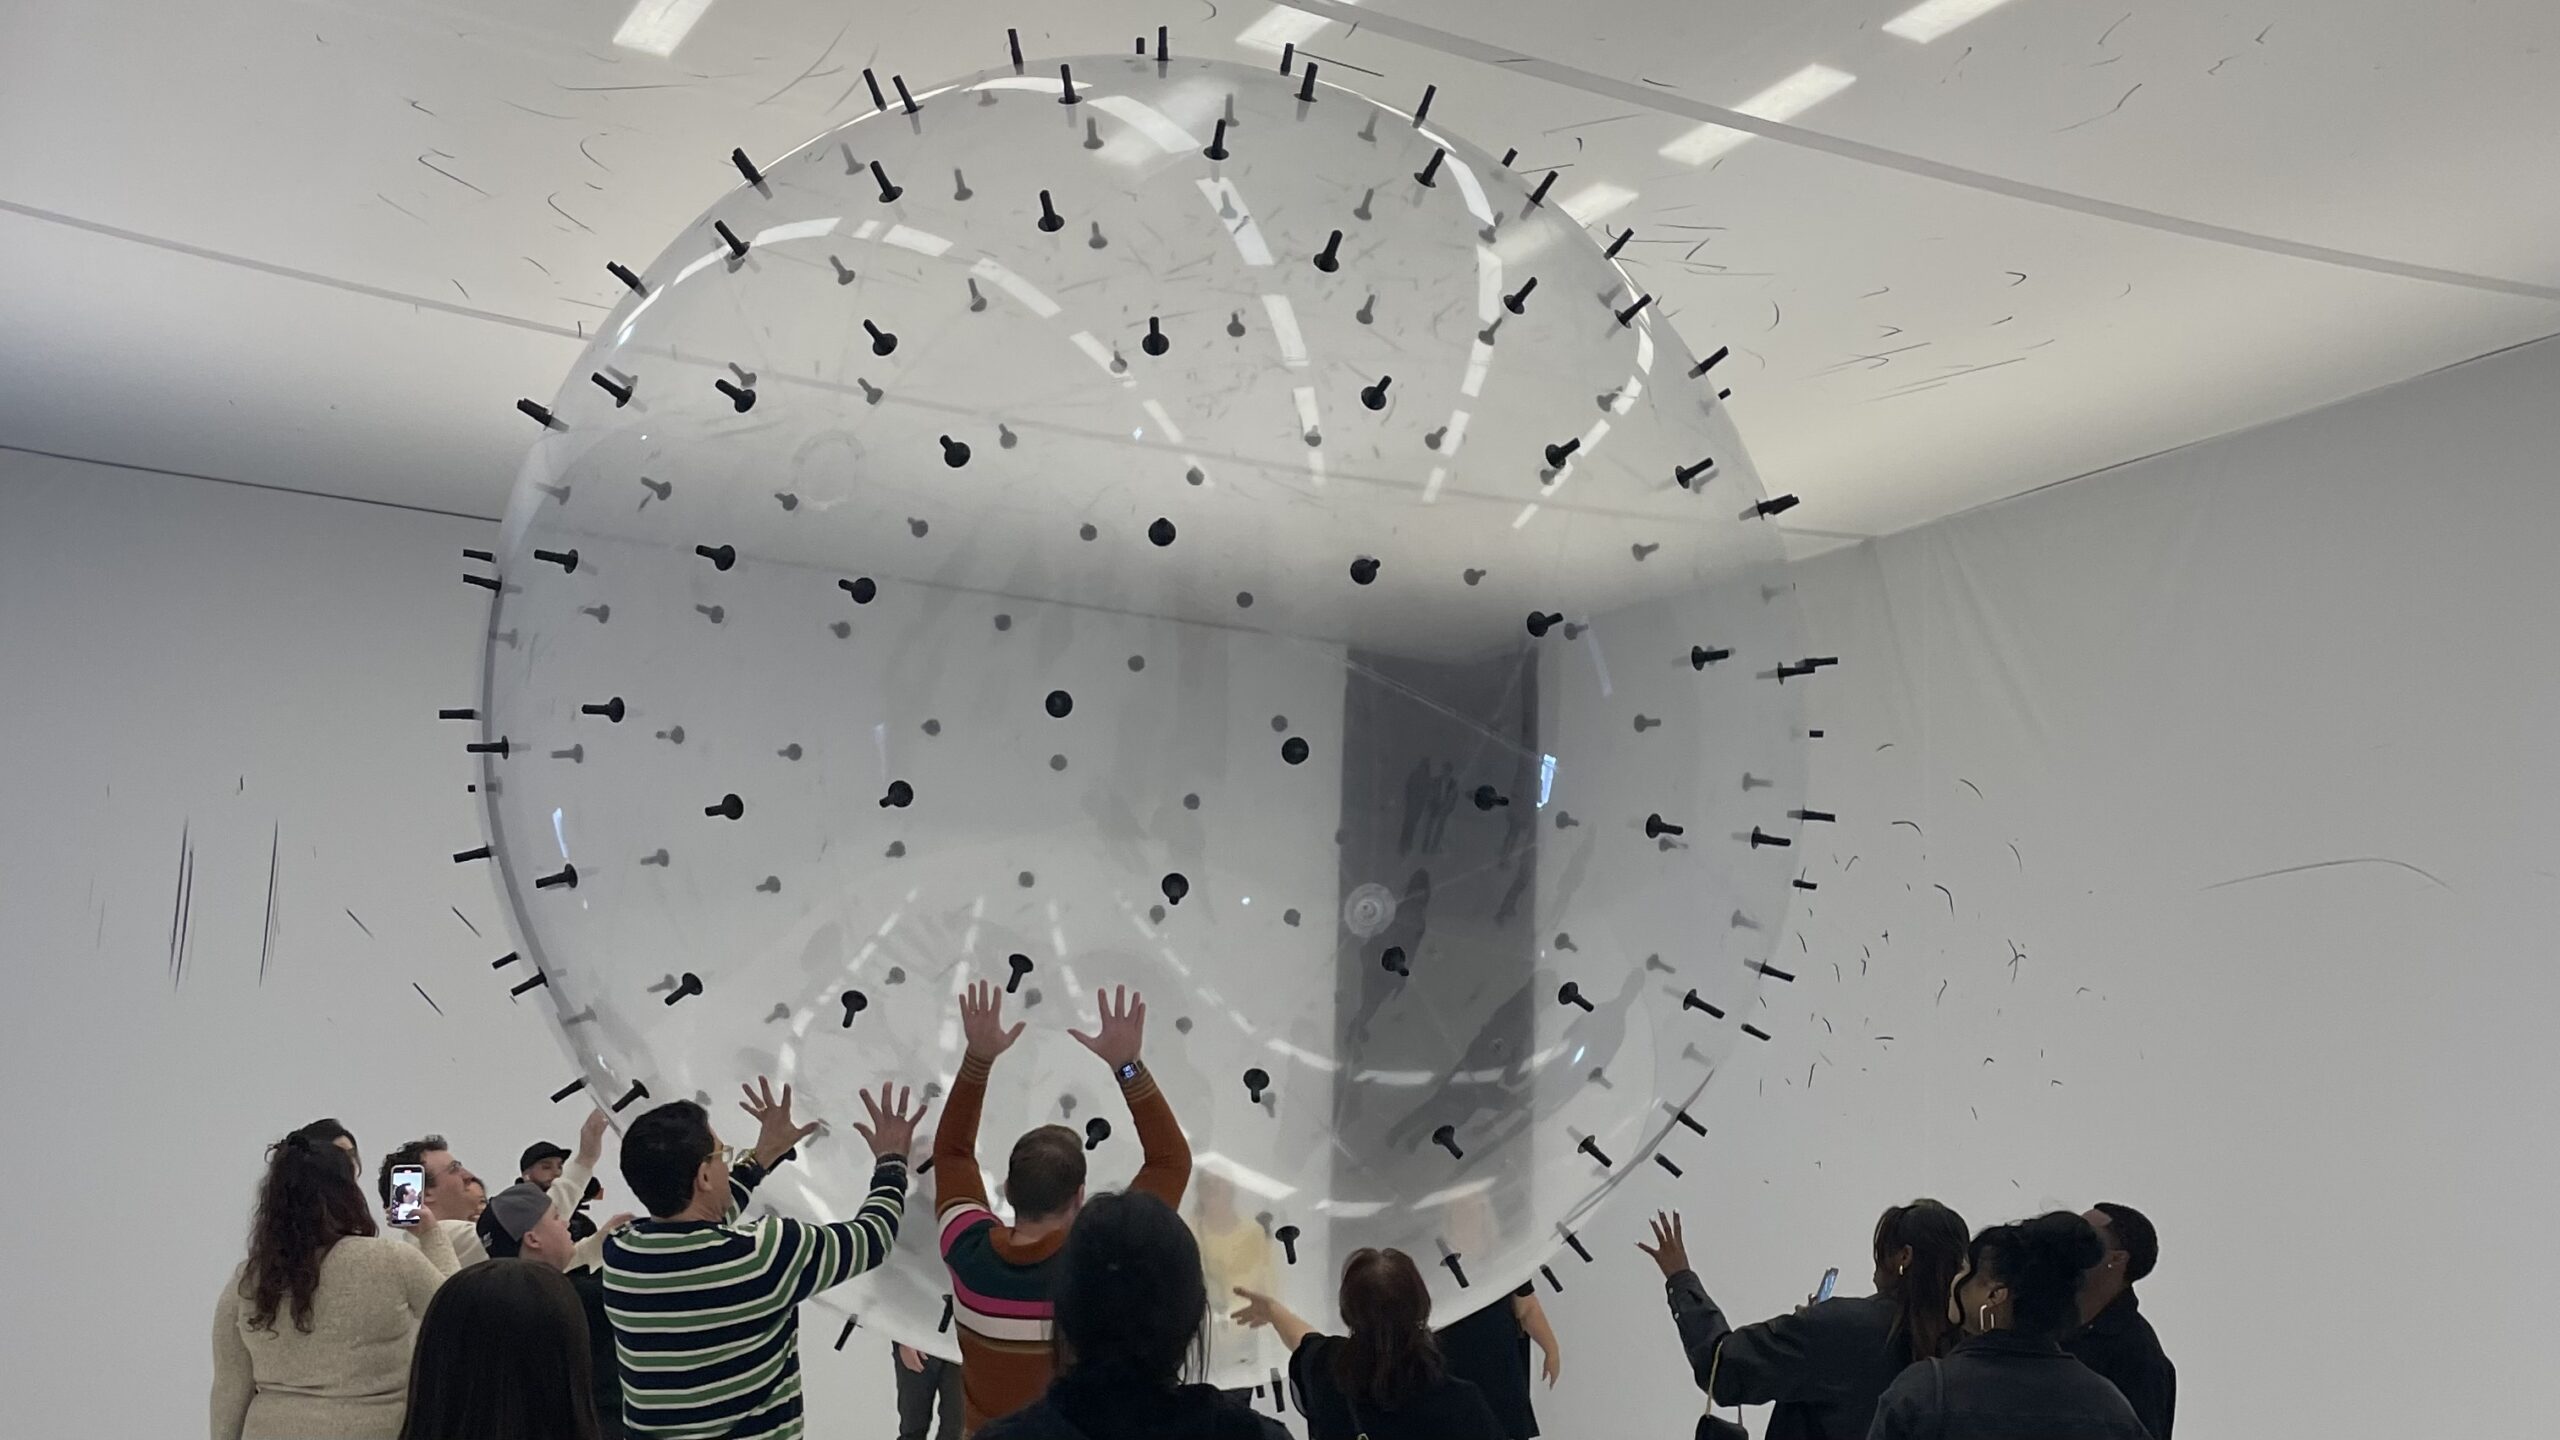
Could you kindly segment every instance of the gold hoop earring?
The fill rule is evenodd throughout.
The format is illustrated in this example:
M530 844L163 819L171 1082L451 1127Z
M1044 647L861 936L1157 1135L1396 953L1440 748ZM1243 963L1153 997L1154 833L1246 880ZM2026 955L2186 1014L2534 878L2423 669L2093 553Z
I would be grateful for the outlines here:
M1898 1264L1896 1272L1897 1276L1903 1275L1907 1273L1907 1264Z
M1987 1304L1978 1307L1978 1332L1983 1333L1989 1333L1992 1327L1989 1321L1988 1311L1989 1307Z

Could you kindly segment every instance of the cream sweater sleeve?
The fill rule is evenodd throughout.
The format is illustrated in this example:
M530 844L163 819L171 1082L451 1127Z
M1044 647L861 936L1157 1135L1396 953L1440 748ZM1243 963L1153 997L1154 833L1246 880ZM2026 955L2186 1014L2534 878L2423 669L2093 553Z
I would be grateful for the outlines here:
M432 1273L433 1282L427 1286L425 1297L431 1297L436 1286L463 1267L451 1236L440 1222L418 1226L414 1233L417 1243L412 1250L425 1261L425 1268ZM410 1274L413 1313L424 1315L425 1299L415 1290L415 1276Z
M255 1387L250 1354L239 1331L238 1293L242 1267L236 1267L219 1298L211 1334L214 1372L210 1398L210 1440L240 1440Z
M548 1193L555 1210L565 1222L583 1200L595 1167L595 1161L574 1156L564 1164L561 1174L549 1188Z

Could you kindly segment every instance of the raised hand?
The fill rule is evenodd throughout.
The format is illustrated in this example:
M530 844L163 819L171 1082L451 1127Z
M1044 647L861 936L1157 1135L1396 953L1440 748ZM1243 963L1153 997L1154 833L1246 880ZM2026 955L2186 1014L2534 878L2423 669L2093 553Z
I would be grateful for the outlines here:
M1233 1294L1244 1303L1230 1316L1234 1323L1245 1328L1266 1328L1273 1325L1278 1307L1276 1302L1270 1295L1242 1287L1236 1287Z
M609 1124L609 1116L601 1107L592 1111L580 1128L577 1161L591 1168L601 1156L603 1139Z
M792 1114L792 1087L786 1084L777 1100L768 1077L760 1077L754 1086L742 1086L741 1109L757 1121L761 1131L753 1155L766 1168L779 1163L782 1156L821 1127L816 1123L797 1125Z
M877 1159L904 1158L912 1148L916 1128L926 1112L925 1104L917 1104L910 1114L908 1107L913 1094L910 1087L898 1087L893 1100L891 1086L885 1083L880 1088L877 1100L868 1092L857 1092L868 1117L867 1122L856 1122L855 1129L869 1145Z
M960 1000L963 1029L968 1053L990 1063L1011 1047L1023 1032L1024 1026L1020 1021L1007 1028L1002 1021L1002 992L991 982L980 981L969 986Z
M1146 1010L1143 998L1121 987L1097 994L1100 1010L1098 1033L1070 1032L1077 1041L1118 1070L1137 1060L1141 1054Z
M1677 1212L1660 1212L1650 1224L1655 1243L1649 1246L1639 1241L1637 1247L1653 1260L1666 1279L1692 1268L1686 1251L1682 1217Z

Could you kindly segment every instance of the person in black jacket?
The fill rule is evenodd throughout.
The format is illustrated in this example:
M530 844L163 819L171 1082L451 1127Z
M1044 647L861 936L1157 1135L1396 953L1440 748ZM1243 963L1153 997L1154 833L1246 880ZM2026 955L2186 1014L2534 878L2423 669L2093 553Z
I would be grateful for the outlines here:
M1880 1394L1912 1360L1942 1354L1956 1336L1948 1311L1949 1293L1965 1254L1966 1232L1963 1218L1937 1201L1922 1199L1883 1211L1872 1237L1875 1295L1808 1303L1793 1314L1734 1328L1690 1268L1680 1216L1659 1215L1653 1224L1654 1246L1639 1245L1665 1275L1669 1302L1697 1383L1715 1405L1774 1403L1766 1440L1864 1440Z
M2079 1215L2057 1211L2024 1222L1987 1229L1973 1239L1950 1309L1967 1334L1947 1357L1912 1365L1886 1389L1867 1440L2148 1440L2142 1424L2118 1389L2064 1352L2058 1340L2077 1323L2080 1278L2106 1254L2094 1229Z
M1068 1234L1053 1277L1054 1329L1060 1369L1041 1399L976 1431L973 1440L1289 1440L1279 1423L1236 1406L1209 1385L1181 1383L1186 1367L1204 1355L1208 1300L1197 1242L1177 1211L1152 1194L1131 1190L1088 1199Z
M1338 1299L1349 1337L1322 1334L1271 1296L1239 1288L1244 1305L1234 1319L1247 1327L1271 1326L1291 1355L1289 1378L1313 1440L1507 1440L1507 1431L1475 1385L1452 1376L1429 1325L1431 1302L1428 1288L1409 1256L1398 1250L1361 1249L1346 1262Z
M2141 1313L2133 1285L2153 1271L2159 1254L2156 1231L2145 1215L2129 1206L2103 1202L2084 1214L2106 1248L2105 1258L2084 1276L2079 1294L2080 1328L2063 1338L2063 1347L2089 1368L2112 1382L2131 1404L2153 1440L2170 1440L2176 1393L2176 1373L2148 1320Z

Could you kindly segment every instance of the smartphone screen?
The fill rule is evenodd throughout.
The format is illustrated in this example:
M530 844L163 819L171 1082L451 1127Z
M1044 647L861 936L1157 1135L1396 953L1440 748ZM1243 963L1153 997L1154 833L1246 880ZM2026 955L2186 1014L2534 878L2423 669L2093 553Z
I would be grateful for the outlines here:
M1827 1270L1821 1281L1814 1297L1816 1304L1832 1298L1836 1290L1839 1274L1838 1268L1834 1267Z
M391 1173L390 1221L395 1226L405 1228L417 1226L424 1217L423 1196L425 1173L422 1167L414 1165L394 1166Z

